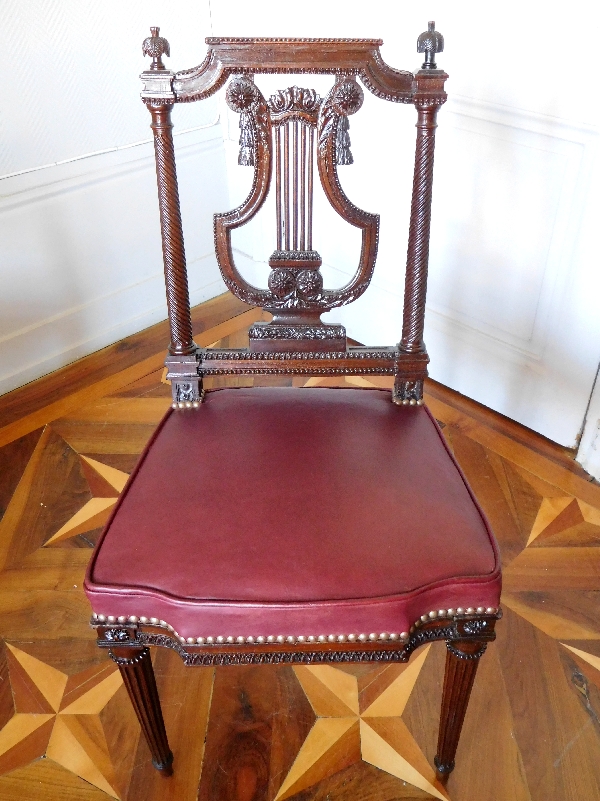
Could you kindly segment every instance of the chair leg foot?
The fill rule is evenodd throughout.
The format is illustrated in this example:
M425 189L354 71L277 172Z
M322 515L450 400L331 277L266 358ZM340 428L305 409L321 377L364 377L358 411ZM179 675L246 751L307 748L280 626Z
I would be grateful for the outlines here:
M434 759L438 781L445 783L455 766L455 756L468 703L480 658L487 648L485 643L471 640L465 641L447 642L447 653L437 753Z
M124 683L137 716L152 756L152 765L164 776L172 776L173 755L169 747L149 649L144 647L136 648L115 647L110 649L110 656L118 666Z

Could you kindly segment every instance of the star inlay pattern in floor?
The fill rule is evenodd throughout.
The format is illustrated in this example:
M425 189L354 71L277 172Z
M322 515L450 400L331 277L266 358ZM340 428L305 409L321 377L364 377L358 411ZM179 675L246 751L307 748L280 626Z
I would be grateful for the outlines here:
M155 667L175 763L174 779L165 780L154 771L115 664L96 649L82 583L90 552L142 450L170 402L159 352L99 380L0 429L0 800L95 801L113 797L128 801L362 801L428 798L526 801L600 801L600 488L563 460L546 455L542 444L511 436L491 414L486 420L431 384L426 399L489 520L499 542L504 570L503 620L497 625L498 638L482 659L457 755L457 767L445 788L436 783L433 768L445 652L442 643L416 651L408 665L288 666L185 669L175 652L157 651ZM260 315L241 310L240 318L204 326L202 343L241 348L246 339L245 327ZM311 385L389 386L388 379L352 377L344 379L218 378L207 384L307 383Z

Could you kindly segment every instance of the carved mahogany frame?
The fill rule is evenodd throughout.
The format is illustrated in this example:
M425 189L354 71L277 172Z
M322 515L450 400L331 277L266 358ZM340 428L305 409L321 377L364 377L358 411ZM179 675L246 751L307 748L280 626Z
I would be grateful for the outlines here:
M221 643L194 645L183 642L160 625L125 622L99 623L94 617L90 623L97 631L98 645L109 650L109 654L119 667L150 749L154 766L165 775L171 775L173 757L169 748L148 646L167 647L177 652L187 666L219 666L265 664L335 664L373 662L407 662L415 649L430 642L445 640L447 648L446 665L437 751L435 762L438 778L444 783L454 767L454 760L471 690L480 658L486 650L487 644L495 639L495 622L503 615L499 609L496 613L464 614L446 618L428 619L412 627L407 640L402 643L389 641L363 642L297 642L293 645Z
M435 30L420 36L419 49L428 55L422 69L414 73L392 69L382 60L377 39L281 39L207 38L209 49L204 62L198 67L175 74L165 69L158 56L149 70L141 75L145 87L142 96L153 116L162 236L172 339L167 359L168 377L172 383L174 406L196 405L202 400L202 376L218 370L220 374L272 372L326 375L359 374L361 366L370 374L395 375L394 401L407 404L421 401L428 359L422 336L426 292L436 111L446 100L444 85L447 74L437 69L431 57L440 45L441 36ZM405 285L405 296L401 342L393 352L393 367L390 371L390 350L362 348L355 359L354 348L326 350L318 332L298 342L298 351L278 352L275 346L264 360L252 351L221 352L217 358L193 343L175 164L170 125L171 105L203 99L217 91L232 76L250 76L267 73L336 74L336 81L360 79L371 93L388 101L414 104L418 112L416 149ZM216 246L225 281L232 289L237 282L239 296L254 303L268 302L268 295L245 283L233 265L229 239L230 229L249 220L261 208L271 170L266 134L270 124L264 99L257 88L252 105L258 154L252 191L241 208L216 217ZM327 119L327 102L322 106L323 163L320 167L323 184L333 205L348 221L364 230L359 268L354 279L339 294L328 297L329 307L354 300L368 284L377 247L377 217L355 208L341 191L332 157L332 133L328 126L337 127L338 113ZM156 43L158 30L148 42ZM145 52L154 55L151 44Z
M423 340L436 112L446 99L444 85L447 75L435 66L434 55L443 49L443 39L430 22L429 31L419 36L418 51L425 53L425 64L416 74L391 69L380 56L381 40L351 39L206 39L209 51L201 66L175 74L164 68L162 54L169 55L169 45L155 27L142 49L154 59L149 70L143 73L144 89L142 97L152 115L164 264L171 338L167 360L175 407L195 407L203 400L202 375L258 373L280 373L310 375L379 374L395 376L393 399L401 404L420 404L428 359ZM347 199L339 183L333 148L339 119L352 111L336 101L336 90L345 83L351 96L357 77L375 96L394 102L414 104L418 112L416 148L401 341L395 348L350 348L329 352L312 346L308 334L294 352L199 349L193 340L170 111L175 103L204 99L218 90L230 76L240 76L241 100L232 100L250 117L256 144L254 182L249 197L239 208L216 217L215 231L217 255L226 283L245 301L269 306L270 297L245 282L236 269L231 255L230 230L250 220L263 203L270 179L271 165L269 133L271 123L265 100L251 79L260 73L312 73L337 75L335 84L320 109L318 123L319 171L328 199L343 218L364 231L357 275L338 292L324 293L319 310L355 300L370 281L377 249L378 216L360 210ZM122 618L113 623L92 619L100 646L107 649L119 668L152 753L153 763L164 775L171 775L173 757L169 748L148 646L155 645L175 649L188 665L275 664L325 664L351 662L406 662L414 649L429 641L446 640L447 656L436 764L439 778L444 782L451 770L479 659L495 636L494 626L501 613L492 608L458 615L432 612L424 616L397 642L383 636L376 642L299 642L288 647L278 643L188 643L160 626Z

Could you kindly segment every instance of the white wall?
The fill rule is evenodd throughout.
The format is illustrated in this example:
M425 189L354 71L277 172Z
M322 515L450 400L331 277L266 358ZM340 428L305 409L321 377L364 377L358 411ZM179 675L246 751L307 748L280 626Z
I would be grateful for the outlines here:
M171 41L173 57L166 62L175 70L201 63L206 35L383 36L382 55L391 65L414 70L421 63L414 42L431 18L446 37L446 52L437 60L449 73L450 101L441 112L435 175L427 339L433 377L568 446L577 442L600 357L596 231L599 204L598 111L593 95L596 54L585 38L598 27L597 5L575 0L556 14L540 3L420 0L412 3L384 0L367 7L352 0L304 0L301 6L269 0L207 0L196 2L36 0L30 3L4 0L4 90L0 182L0 391L5 391L166 316L148 113L139 100L138 74L144 67L140 44L152 23ZM379 259L373 286L358 302L329 316L345 323L352 337L371 344L394 342L399 337L414 138L414 109L384 103L366 93L365 108L350 120L355 165L339 171L349 196L366 209L383 213ZM237 204L249 186L251 170L236 167L238 121L217 98L175 108L174 119L183 156L180 178L193 303L223 289L212 253L211 212ZM319 200L314 235L328 286L343 283L356 266L358 237ZM248 278L265 282L273 230L268 208L250 227L233 233ZM289 83L282 77L264 76L257 79L265 93ZM330 79L303 80L325 93ZM379 126L375 147L370 137L370 113ZM376 172L387 176L387 189L370 179Z
M208 2L183 0L167 3L140 0L91 2L75 0L6 0L2 3L4 76L1 126L0 177L0 394L166 317L157 197L149 114L139 98L141 86L138 75L149 63L140 50L150 26L158 24L171 41L173 58L164 60L178 70L202 60L204 37L211 34ZM213 255L212 212L228 208L223 141L216 98L198 104L176 107L173 114L179 162L179 175L192 300L195 304L224 290Z
M600 356L599 272L596 243L599 204L598 109L593 97L594 52L581 43L583 33L597 28L597 6L578 0L556 13L541 3L510 0L499 5L471 1L402 3L382 0L367 7L356 2L306 0L298 14L294 6L265 0L252 4L235 0L212 5L214 35L346 36L383 37L382 57L392 66L411 70L419 66L415 40L431 18L446 38L446 49L437 61L451 76L447 84L450 100L440 112L434 188L429 294L426 333L431 376L571 448L577 444ZM414 109L378 101L366 92L364 108L349 121L355 164L338 172L349 197L365 210L382 212L379 259L371 288L357 303L329 314L327 319L345 323L352 337L369 344L391 343L399 339L414 140ZM314 241L325 262L326 286L342 283L353 272L358 259L358 234L325 210L319 213ZM273 246L272 221L253 220L254 231L237 232L237 244L250 258L245 263L248 276L264 282L268 269L264 262ZM228 118L227 134L231 197L240 200L250 176L234 174L237 116L223 111ZM289 83L283 76L256 78L265 93ZM318 88L311 76L291 79ZM373 123L379 127L375 142L370 137ZM322 95L332 82L322 78ZM384 184L370 179L372 175L384 176Z

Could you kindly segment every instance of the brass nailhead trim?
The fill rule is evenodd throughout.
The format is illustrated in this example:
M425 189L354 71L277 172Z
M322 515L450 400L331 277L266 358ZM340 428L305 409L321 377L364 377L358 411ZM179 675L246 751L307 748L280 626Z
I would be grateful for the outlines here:
M399 641L406 642L416 629L426 623L437 619L470 616L476 614L497 615L498 607L459 607L439 610L433 610L417 619L408 632L377 632L354 634L305 635L294 636L290 635L246 636L234 636L183 637L167 622L154 617L136 616L110 616L94 613L92 617L92 626L101 623L136 623L147 624L164 628L171 632L181 643L193 645L234 644L257 644L270 643L284 644L323 643L327 642L334 643L354 642Z

